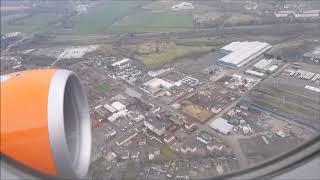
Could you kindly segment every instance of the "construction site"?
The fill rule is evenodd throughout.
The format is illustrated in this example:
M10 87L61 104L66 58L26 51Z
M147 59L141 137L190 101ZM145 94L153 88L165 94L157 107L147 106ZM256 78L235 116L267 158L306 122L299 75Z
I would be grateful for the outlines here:
M223 88L217 87L211 87L208 89L202 90L196 93L184 100L179 103L183 106L182 107L180 111L190 117L202 123L205 123L208 119L212 117L238 98L238 95Z

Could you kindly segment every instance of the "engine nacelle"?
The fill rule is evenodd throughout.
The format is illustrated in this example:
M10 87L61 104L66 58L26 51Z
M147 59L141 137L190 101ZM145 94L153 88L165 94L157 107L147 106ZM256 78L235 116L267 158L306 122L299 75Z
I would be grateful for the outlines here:
M39 70L22 71L1 76L1 171L2 177L15 178L37 177L38 175L42 175L50 177L67 178L75 179L78 178L85 178L89 167L91 150L91 130L88 104L84 89L77 75L71 71L59 69L45 69Z

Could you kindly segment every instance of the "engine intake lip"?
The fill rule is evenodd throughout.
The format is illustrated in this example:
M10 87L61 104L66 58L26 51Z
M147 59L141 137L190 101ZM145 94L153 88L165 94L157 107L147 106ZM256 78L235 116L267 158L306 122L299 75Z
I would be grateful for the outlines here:
M91 134L90 119L87 100L83 87L77 75L71 71L65 70L57 70L52 78L49 90L48 101L48 124L49 138L53 155L56 165L58 177L67 178L84 178L87 173L90 161L91 147Z

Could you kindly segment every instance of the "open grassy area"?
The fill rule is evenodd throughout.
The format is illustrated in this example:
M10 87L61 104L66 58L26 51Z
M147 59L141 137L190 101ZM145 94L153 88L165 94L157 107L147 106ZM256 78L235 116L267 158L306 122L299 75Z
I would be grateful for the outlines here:
M193 27L192 16L191 11L172 12L174 11L164 12L156 12L146 11L144 12L140 12L124 18L120 21L114 24L110 29L110 31L115 32L152 32L173 31L178 31L190 29Z
M147 67L152 68L156 68L161 66L167 63L169 63L178 58L181 57L190 55L194 53L210 52L210 47L200 46L195 47L189 46L184 46L168 45L168 46L162 49L157 52L146 55L140 55L140 57L139 57Z
M104 83L100 83L96 85L94 89L98 92L101 93L108 91L110 88L107 84Z
M172 150L170 148L167 144L161 144L160 147L160 154L167 160L176 160L178 159L178 155Z
M19 19L20 20L10 21L2 21L1 19L1 33L4 33L16 31L21 32L28 33L46 31L52 23L55 23L60 17L53 13L40 13L34 15Z
M226 23L235 24L235 25L237 24L244 23L248 23L255 20L258 20L259 18L253 16L241 14L236 13L234 14L230 14L228 18L226 19Z
M228 43L226 38L210 37L200 37L198 38L191 38L179 39L174 42L178 45L189 46L221 46Z
M87 34L102 34L107 32L107 29L110 25L126 16L131 10L146 2L143 1L133 1L125 0L123 1L109 1L97 4L96 6L89 8L88 13L82 14L73 18L72 17L73 25L72 29L61 29L55 33L62 34L82 35Z
M109 26L117 20L127 15L131 9L137 6L143 2L135 1L109 1L109 2L99 5L91 9L88 10L90 11L86 14L81 15L74 18L75 26L72 31L75 33L83 34L88 33L101 33L105 32L108 27Z
M171 8L174 4L174 2L169 0L162 0L158 1L155 1L145 5L145 6L142 7L145 9L147 9L153 11L166 11L171 10Z

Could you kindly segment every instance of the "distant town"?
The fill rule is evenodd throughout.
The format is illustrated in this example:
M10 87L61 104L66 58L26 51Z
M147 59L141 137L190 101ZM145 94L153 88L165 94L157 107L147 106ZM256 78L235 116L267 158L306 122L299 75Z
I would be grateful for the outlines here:
M295 148L319 134L320 128L320 1L276 1L238 0L186 1L169 0L151 1L88 1L46 2L29 0L22 3L14 2L1 2L1 71L1 75L21 70L45 68L61 68L73 71L79 76L86 89L89 104L93 140L89 176L95 179L186 179L205 178L222 175L250 167L268 160Z

